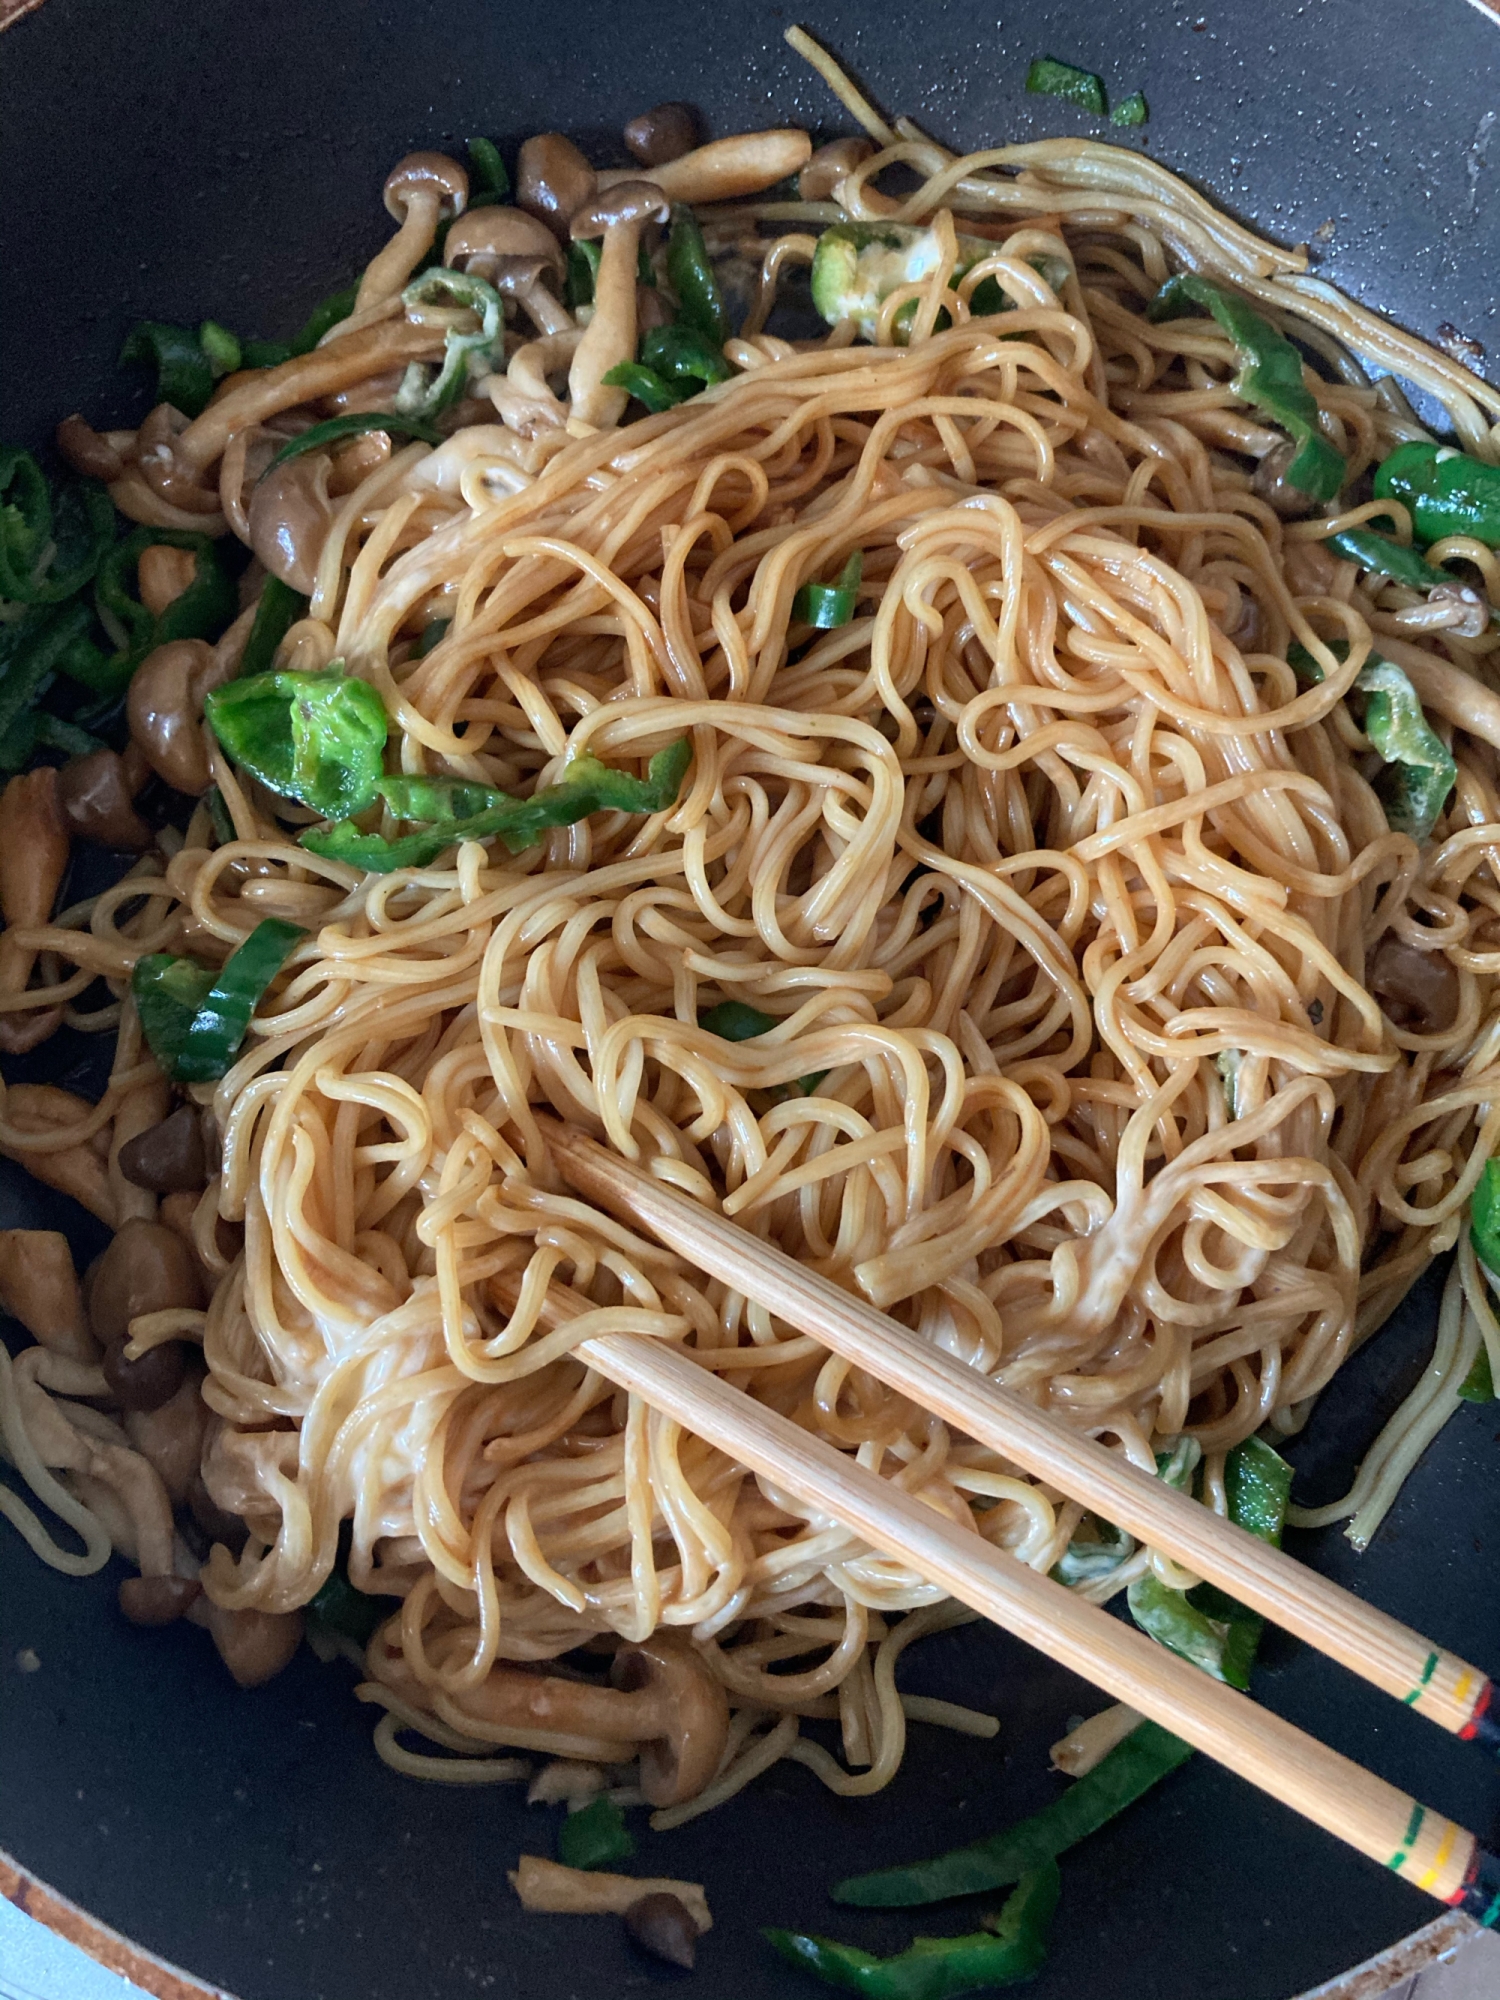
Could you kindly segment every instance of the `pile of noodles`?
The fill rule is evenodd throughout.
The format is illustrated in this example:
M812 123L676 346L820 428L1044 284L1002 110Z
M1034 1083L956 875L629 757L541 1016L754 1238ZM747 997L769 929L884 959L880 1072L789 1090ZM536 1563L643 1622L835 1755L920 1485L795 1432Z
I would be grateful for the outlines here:
M959 158L869 115L882 150L855 179L879 214L878 175L895 160L924 177L906 217L989 219L995 254L952 284L952 263L886 302L878 345L791 345L754 328L728 346L736 378L670 413L518 456L486 431L398 451L341 504L308 617L282 647L284 665L346 660L388 703L402 771L458 774L524 794L584 749L631 771L685 733L694 759L675 808L648 818L602 813L517 856L469 843L443 865L371 878L300 850L289 810L215 765L236 838L213 848L201 813L162 879L138 879L44 941L59 959L117 979L142 950L226 951L272 914L310 933L214 1101L224 1140L199 1239L223 1273L204 1324L212 1490L251 1526L242 1558L216 1548L205 1581L220 1605L288 1611L319 1590L351 1520L353 1582L392 1596L369 1666L391 1757L398 1723L462 1751L517 1737L483 1725L475 1693L498 1662L549 1660L596 1636L687 1632L729 1692L735 1719L719 1778L672 1823L792 1756L847 1794L886 1784L903 1753L900 1647L960 1614L930 1587L585 1368L572 1352L589 1335L623 1328L682 1345L730 1382L1042 1571L1066 1551L1081 1510L567 1191L549 1162L542 1112L565 1117L1148 1469L1162 1439L1195 1437L1220 1509L1224 1454L1257 1430L1291 1434L1342 1363L1459 1230L1468 1195L1500 1132L1500 781L1491 687L1498 640L1412 633L1401 590L1368 596L1319 543L1376 510L1286 524L1250 487L1265 432L1230 390L1234 352L1206 319L1149 325L1143 307L1175 263L1239 284L1330 363L1316 394L1353 478L1419 428L1399 390L1365 380L1356 352L1442 398L1464 443L1493 457L1500 398L1466 372L1344 301L1146 160L1068 141ZM1478 690L1462 718L1428 703L1459 764L1456 793L1426 848L1388 828L1347 693L1375 641L1388 659ZM1461 996L1450 1030L1398 1033L1362 982L1369 954L1388 935L1448 958ZM708 216L711 241L764 237L765 297L837 210L760 207ZM1470 1259L1468 1298L1452 1293L1435 1393L1447 1396L1494 1327ZM794 593L864 552L857 617L826 634L793 624ZM727 998L776 1017L772 1031L731 1044L698 1024ZM815 1716L841 1720L846 1763L799 1732ZM1091 1590L1104 1597L1161 1559L1142 1548ZM993 276L1013 309L970 319L967 298ZM1027 260L1042 252L1075 273L1055 295ZM225 1261L213 1217L244 1223L244 1254ZM1285 663L1295 641L1324 669L1310 688ZM1494 555L1468 542L1439 549L1481 563L1500 602ZM891 345L893 315L918 300L910 346ZM590 1308L573 1320L548 1310L563 1284ZM424 658L413 641L438 616L450 627Z

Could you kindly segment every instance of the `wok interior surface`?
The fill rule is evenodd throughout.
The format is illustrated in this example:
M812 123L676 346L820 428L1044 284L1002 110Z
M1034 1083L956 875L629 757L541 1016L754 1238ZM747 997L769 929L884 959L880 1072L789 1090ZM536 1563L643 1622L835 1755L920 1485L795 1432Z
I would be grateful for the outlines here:
M66 411L132 421L146 401L113 366L123 330L141 316L282 335L383 240L379 183L408 147L567 129L602 163L617 163L622 122L664 96L696 101L714 134L753 124L801 123L825 137L845 128L837 105L780 41L792 13L762 6L570 4L551 13L462 0L385 9L351 0L184 10L153 0L48 0L0 42L0 124L12 197L0 210L0 266L9 276L0 328L0 437L35 446ZM0 1535L0 1845L114 1927L249 2000L431 2000L469 1991L539 2000L591 2000L676 1976L638 1956L610 1921L522 1917L504 1878L519 1851L553 1852L559 1808L525 1808L521 1789L449 1790L401 1779L376 1760L348 1672L301 1654L282 1678L250 1694L233 1687L198 1630L135 1631L115 1611L116 1566L80 1584L43 1569L10 1531ZM1023 89L1028 60L1047 53L1100 70L1115 97L1142 88L1152 111L1140 143L1273 238L1302 242L1332 222L1320 272L1430 339L1442 321L1495 350L1495 215L1485 143L1500 30L1457 0L1414 11L1387 0L1320 0L1280 17L1244 0L1201 0L1202 15L1146 0L1003 12L959 0L921 12L871 0L800 17L851 65L878 103L966 146L1077 132L1119 136ZM816 1990L770 1955L757 1934L768 1923L830 1932L885 1951L913 1932L972 1929L978 1904L906 1915L836 1911L824 1898L831 1879L975 1838L1056 1796L1046 1746L1103 1698L993 1629L973 1625L908 1654L903 1686L999 1713L1002 1735L989 1746L916 1725L903 1771L874 1803L834 1799L803 1769L782 1764L729 1806L669 1835L642 1837L636 1868L705 1882L716 1923L699 1956L698 1990L752 2000ZM1201 1759L1071 1855L1040 2000L1086 2000L1106 1978L1111 2000L1285 2000L1429 1919L1434 1906ZM1299 1541L1321 1568L1481 1664L1500 1661L1500 1600L1485 1582L1500 1534L1494 1409L1464 1409L1420 1467L1371 1551L1358 1558L1336 1531ZM1274 1634L1256 1680L1259 1699L1493 1839L1500 1784L1483 1759ZM1436 1314L1431 1277L1332 1389L1294 1456L1307 1502L1337 1497L1364 1446L1422 1368ZM0 1226L68 1227L80 1258L98 1249L97 1225L7 1164L0 1172ZM106 1052L67 1032L9 1071L84 1087Z

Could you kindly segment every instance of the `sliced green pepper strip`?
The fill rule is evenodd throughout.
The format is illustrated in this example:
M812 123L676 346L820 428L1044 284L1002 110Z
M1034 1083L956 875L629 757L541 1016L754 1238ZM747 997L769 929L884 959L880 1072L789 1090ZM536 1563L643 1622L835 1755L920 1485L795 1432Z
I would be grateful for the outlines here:
M386 802L397 819L415 824L467 818L507 802L509 796L496 788L472 781L420 776L393 776L378 780L374 789Z
M958 2000L958 1996L1012 1984L1033 1977L1045 1963L1047 1932L1060 1895L1060 1874L1053 1860L1025 1875L991 1924L984 1929L958 1937L917 1937L905 1951L883 1959L855 1946L821 1937L768 1929L763 1935L785 1959L829 1985L874 2000Z
M169 404L191 419L201 413L212 395L215 379L214 368L195 330L152 321L142 321L129 332L119 355L120 364L154 366L157 371L155 402Z
M1377 469L1374 481L1375 496L1399 500L1410 514L1416 539L1425 545L1452 535L1470 536L1493 548L1500 548L1500 468L1460 451L1424 439L1401 444Z
M1142 93L1136 91L1121 100L1109 113L1110 123L1118 127L1136 127L1146 124L1149 115L1147 103Z
M1316 500L1330 500L1340 489L1346 472L1345 460L1320 432L1318 404L1304 382L1302 358L1291 342L1241 298L1192 273L1178 273L1162 287L1148 305L1148 317L1156 323L1184 316L1196 305L1207 310L1234 344L1240 366L1230 386L1234 392L1286 430L1299 448L1285 474L1288 483Z
M309 599L275 576L268 575L264 583L255 618L240 665L238 678L249 679L271 669L277 649L291 626L306 614Z
M242 346L238 338L228 329L216 322L209 320L202 323L198 331L198 342L216 380L239 370L243 364Z
M499 837L513 854L534 845L550 827L575 823L602 809L653 814L673 807L692 754L690 740L684 737L652 757L645 780L607 766L586 753L571 759L559 784L543 788L525 800L508 798L474 815L447 819L421 831L394 840L362 831L348 820L324 830L314 829L300 836L300 843L316 854L369 872L382 873L427 866L450 847L464 840L485 841Z
M102 618L124 628L128 643L108 658L90 649L87 654L74 653L61 663L70 676L105 696L121 694L142 661L159 646L182 639L216 639L235 617L238 593L211 538L196 532L140 527L115 545L100 565L96 582L96 600ZM196 559L193 581L159 615L153 615L131 590L143 552L158 544L192 551Z
M70 722L47 711L32 708L17 716L13 725L0 740L0 768L12 771L24 768L38 747L56 748L69 756L82 756L104 747L102 739Z
M1162 1644L1224 1682L1245 1692L1265 1621L1212 1585L1200 1585L1184 1595L1150 1573L1131 1585L1126 1599L1136 1623ZM1224 1477L1229 1517L1235 1524L1279 1548L1292 1481L1292 1468L1268 1445L1254 1437L1233 1448L1226 1461Z
M470 172L469 207L503 203L510 194L511 182L498 147L489 138L479 137L468 141Z
M1475 1254L1487 1272L1500 1273L1500 1158L1486 1161L1472 1195L1470 1205L1470 1235Z
M558 1858L565 1866L582 1870L608 1868L633 1856L636 1850L636 1842L626 1827L621 1809L615 1800L599 1795L583 1808L566 1816L558 1832Z
M1471 1368L1458 1390L1460 1397L1470 1402L1485 1403L1495 1400L1495 1386L1487 1349L1482 1342Z
M945 254L934 228L891 223L859 222L833 225L819 237L809 275L813 306L830 326L851 319L863 339L873 340L881 306L891 292L927 278ZM999 253L1003 247L992 240L959 233L957 240L959 257L953 271L953 283L960 281L976 264ZM980 317L1011 310L1013 303L993 277L987 277L972 291L970 312ZM1071 274L1067 260L1040 253L1025 260L1057 292ZM892 330L898 344L906 344L918 304L912 299L897 313ZM946 312L939 312L934 331L942 331L951 323Z
M700 1013L699 1025L724 1040L738 1042L756 1038L778 1025L778 1019L740 1000L728 1000ZM830 1072L824 1071L809 1074L777 1088L781 1091L807 1096L813 1095Z
M1032 60L1027 74L1026 91L1056 97L1078 108L1102 117L1106 111L1106 100L1103 82L1099 76L1074 65L1046 58Z
M1439 585L1456 581L1450 573L1426 562L1416 551L1368 528L1360 527L1337 532L1327 538L1325 545L1362 569L1426 594Z
M428 363L410 363L395 399L397 413L429 420L457 403L468 384L471 361L491 352L503 329L503 306L498 292L476 275L439 266L423 272L406 287L401 297L407 308L428 306L463 307L475 313L481 321L478 332L464 332L452 327L445 336L444 360L436 373Z
M1456 781L1456 762L1427 722L1419 699L1406 673L1388 661L1371 659L1354 684L1367 695L1364 723L1365 733L1386 764L1375 785L1391 829L1407 834L1420 844L1426 843Z
M678 323L648 330L641 341L640 360L665 380L691 386L690 393L697 393L699 388L729 379L732 371L718 344L709 336L691 326Z
M803 623L818 629L834 629L849 624L855 616L862 573L862 551L856 550L848 558L835 584L812 582L803 585L795 594L792 610L793 622Z
M615 365L600 378L605 385L624 389L654 414L676 407L695 393L695 386L667 381L653 369L635 361L625 361Z
M683 203L672 207L667 250L667 276L678 302L677 324L700 334L720 349L731 332L723 298L707 253L701 226L691 208Z
M241 363L245 369L268 369L281 365L293 356L293 349L289 343L263 340L247 339L241 343Z
M62 606L30 608L17 620L0 624L0 739L7 739L19 720L32 711L46 683L74 654L80 643L84 643L91 617L87 606L76 601Z
M1352 690L1367 695L1364 730L1387 765L1374 784L1391 828L1425 844L1456 781L1456 765L1446 747L1431 729L1411 681L1400 669L1372 651ZM1305 648L1295 642L1288 647L1288 662L1300 678L1316 684L1323 679L1322 669ZM1327 643L1337 658L1347 658L1348 642L1338 639Z
M350 437L378 431L414 437L434 446L442 441L442 432L424 416L396 411L371 411L367 412L348 412L320 422L283 445L269 461L268 469L311 451L320 450Z
M1091 1541L1074 1538L1049 1573L1053 1580L1071 1587L1112 1574L1135 1552L1136 1542L1108 1522L1099 1522L1100 1539Z
M106 491L94 481L75 482L62 486L55 503L47 480L31 454L13 447L0 450L0 600L29 604L57 604L75 594L91 580L115 533L115 513Z
M597 277L602 251L602 242L597 239L573 241L569 249L564 291L564 303L575 313L579 307L593 302Z
M277 794L300 801L326 817L344 819L373 803L390 722L379 694L365 681L331 669L320 673L266 673L233 681L206 696L205 713L224 749L234 760Z
M1007 1829L935 1858L846 1880L831 1891L836 1901L867 1907L907 1907L985 1891L1019 1881L1024 1874L1052 1860L1109 1821L1191 1757L1191 1746L1147 1720L1112 1750L1094 1769L1074 1782L1064 1794L1037 1813Z
M305 931L278 918L260 922L217 973L192 959L156 953L138 961L132 975L132 990L146 1037L160 1065L173 1080L185 1083L218 1081L228 1070L243 1041L257 1005Z
M312 351L332 328L351 315L354 309L359 284L354 283L329 296L316 307L302 328L289 343L290 355L295 357Z
M341 1528L339 1551L332 1569L323 1584L306 1606L307 1617L364 1647L394 1606L391 1601L378 1599L356 1588L348 1577L348 1552L352 1540L347 1523Z

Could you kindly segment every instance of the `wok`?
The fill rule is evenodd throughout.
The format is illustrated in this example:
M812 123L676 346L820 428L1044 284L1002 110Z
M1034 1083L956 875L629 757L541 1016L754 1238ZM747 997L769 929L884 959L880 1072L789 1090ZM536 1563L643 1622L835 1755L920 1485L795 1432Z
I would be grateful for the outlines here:
M475 0L332 0L184 7L179 0L45 0L0 43L1 206L0 437L33 446L80 404L95 422L133 420L146 405L113 366L123 330L141 316L282 335L383 240L380 180L406 148L561 127L613 162L623 120L666 95L696 100L713 132L778 122L844 130L838 106L781 43L786 9L700 0L573 0L549 9ZM113 1568L80 1584L40 1567L8 1529L0 1534L0 1847L106 1923L245 2000L438 2000L469 1992L537 2000L594 2000L676 1976L639 1958L612 1922L522 1916L504 1880L519 1850L552 1852L556 1809L525 1808L517 1788L458 1792L410 1783L378 1763L346 1672L302 1654L279 1680L248 1694L229 1683L197 1629L138 1632L117 1616ZM1116 93L1144 89L1152 117L1139 142L1272 237L1323 240L1323 273L1429 338L1443 321L1496 349L1496 144L1486 159L1500 26L1460 0L1313 0L1294 9L1253 0L1059 0L1045 7L822 0L806 22L854 66L877 101L964 145L1085 130L1078 113L1023 93L1028 59L1045 52L1101 70ZM1428 1921L1436 1907L1202 1759L1068 1858L1054 1951L1037 2000L1287 1999ZM995 1631L973 1625L908 1655L906 1686L999 1712L1003 1732L988 1746L918 1726L900 1778L875 1802L838 1801L801 1768L781 1765L727 1809L643 1845L644 1866L705 1882L717 1923L700 1956L698 1992L754 2000L816 1991L768 1953L760 1925L830 1930L887 1951L911 1934L905 1916L835 1911L824 1899L831 1878L972 1838L1055 1795L1045 1748L1098 1695ZM1500 1501L1494 1408L1465 1408L1421 1465L1374 1548L1357 1558L1336 1531L1302 1541L1308 1559L1470 1658L1500 1663ZM1272 1634L1256 1690L1266 1703L1492 1838L1500 1783L1482 1758ZM1297 1449L1306 1499L1336 1496L1361 1449L1419 1372L1434 1328L1436 1285L1429 1279L1340 1379ZM0 1176L0 1224L66 1227L81 1258L97 1249L97 1224L8 1166ZM67 1032L7 1070L98 1089L103 1052Z

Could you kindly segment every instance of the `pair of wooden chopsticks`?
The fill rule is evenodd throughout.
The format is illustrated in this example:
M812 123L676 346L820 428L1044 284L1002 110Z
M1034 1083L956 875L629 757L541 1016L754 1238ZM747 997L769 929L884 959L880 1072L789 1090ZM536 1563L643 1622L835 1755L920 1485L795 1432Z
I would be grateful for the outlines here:
M1500 1918L1500 1862L1474 1835L914 1498L694 1362L691 1351L633 1334L609 1334L580 1343L579 1358L752 1469L788 1489L982 1614L1121 1700L1419 1888L1491 1926ZM551 1157L569 1185L960 1430L1175 1560L1458 1736L1500 1748L1490 1680L1477 1669L1027 1403L735 1224L664 1186L576 1129L543 1120ZM554 1285L552 1308L563 1316L588 1311L588 1302Z

